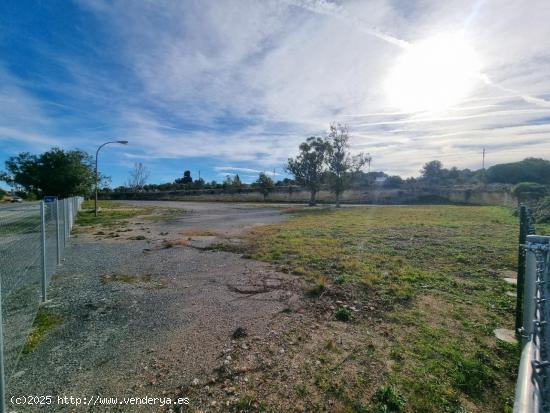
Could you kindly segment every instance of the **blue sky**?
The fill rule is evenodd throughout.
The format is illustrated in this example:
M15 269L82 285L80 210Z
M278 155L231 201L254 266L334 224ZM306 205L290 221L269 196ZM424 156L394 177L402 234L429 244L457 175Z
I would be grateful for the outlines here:
M130 140L129 146L112 145L104 149L99 163L102 171L113 178L113 187L123 183L134 162L142 162L151 170L150 182L172 181L188 169L208 180L222 180L226 173L238 173L248 182L260 171L282 172L286 158L296 153L297 146L305 137L324 133L332 121L349 124L354 151L367 151L373 156L373 167L406 176L416 175L424 162L439 158L448 166L480 168L482 147L487 147L487 164L517 160L527 156L550 157L550 4L544 0L532 0L527 3L509 0L401 1L250 0L204 1L5 0L0 7L0 162L21 151L40 152L52 146L84 149L92 154L100 143L113 138ZM429 67L422 62L434 60Z

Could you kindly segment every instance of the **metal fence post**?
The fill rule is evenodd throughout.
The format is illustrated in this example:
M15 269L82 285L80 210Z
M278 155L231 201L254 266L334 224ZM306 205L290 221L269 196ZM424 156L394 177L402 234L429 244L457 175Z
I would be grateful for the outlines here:
M2 305L2 301L0 298L0 413L6 413L5 398L5 379L4 358L4 351L3 328L3 324ZM2 296L1 289L1 276L0 279L0 297Z
M62 200L63 210L63 224L64 244L64 248L66 248L67 240L67 216L66 199L64 199Z
M45 204L42 200L40 203L41 233L41 238L42 260L42 280L41 284L42 290L42 302L45 302L47 299L47 276L46 253L46 236L45 213Z
M522 342L522 346L529 342L533 333L534 327L535 310L536 308L535 303L536 297L537 267L535 251L527 250L525 264L525 276L523 294L523 309Z
M518 258L517 278L516 299L515 328L516 334L520 334L520 329L522 326L523 294L525 271L525 251L524 246L527 237L529 225L526 206L522 204L519 211L519 235Z
M57 265L60 265L61 261L60 231L59 230L60 221L59 206L59 201L57 198L55 203L56 213L56 243L57 261Z

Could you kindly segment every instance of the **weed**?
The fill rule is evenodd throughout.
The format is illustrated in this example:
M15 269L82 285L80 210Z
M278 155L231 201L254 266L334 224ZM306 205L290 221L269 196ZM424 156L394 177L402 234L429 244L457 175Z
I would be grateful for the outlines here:
M392 385L385 385L379 388L373 397L373 401L375 406L375 412L386 413L401 412L404 408L406 403L404 397L398 392L397 388Z
M319 282L309 289L308 293L312 296L319 296L326 290L326 286L323 280L319 280Z
M338 321L347 322L351 320L352 318L352 311L349 309L345 307L340 307L335 313L335 317Z
M29 334L22 350L23 354L27 354L33 352L38 345L42 342L46 333L55 326L59 325L64 321L61 317L46 310L41 308L38 312L34 321L31 333Z
M138 236L131 237L128 239L133 240L146 240L147 238L143 235L136 235Z
M306 386L303 384L298 384L294 386L295 393L301 398L304 398L306 394Z

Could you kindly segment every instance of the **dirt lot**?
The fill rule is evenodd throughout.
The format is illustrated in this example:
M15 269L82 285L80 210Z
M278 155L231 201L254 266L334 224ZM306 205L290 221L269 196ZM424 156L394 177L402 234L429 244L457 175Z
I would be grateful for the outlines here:
M503 280L514 275L517 223L508 209L489 207L427 206L390 207L312 208L239 204L163 202L134 202L130 204L107 204L97 220L91 213L81 215L64 266L53 280L49 303L40 311L41 320L52 320L23 357L9 387L10 395L65 395L95 400L93 396L110 397L189 397L189 406L143 406L111 405L70 407L53 404L43 411L250 412L351 412L366 413L507 412L511 409L518 356L517 347L495 339L493 329L513 326L513 288ZM33 406L11 406L14 411L37 411Z
M41 311L63 320L48 331L33 352L23 355L16 374L9 383L9 398L13 395L65 395L91 399L95 394L103 397L186 396L188 386L203 386L220 378L220 369L231 366L231 352L237 345L267 337L271 331L271 326L289 318L282 310L290 306L299 308L301 299L294 277L274 271L269 265L243 259L233 253L204 249L221 237L233 237L255 225L282 221L284 217L275 209L223 204L162 203L151 215L133 217L123 224L77 227L62 268L54 278L50 293L51 301ZM136 407L80 407L74 411L138 411ZM215 398L220 405L233 402L239 395L230 393ZM181 411L193 411L205 403L191 397L190 406ZM54 403L43 411L71 411L70 406L58 406ZM35 411L36 406L12 406L13 411ZM142 411L168 411L169 407L147 406Z

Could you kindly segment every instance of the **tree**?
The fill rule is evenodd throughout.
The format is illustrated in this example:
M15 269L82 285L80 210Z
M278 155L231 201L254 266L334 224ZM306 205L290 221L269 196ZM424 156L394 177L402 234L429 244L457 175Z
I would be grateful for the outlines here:
M325 167L325 162L329 145L325 138L318 137L310 137L298 147L300 152L296 158L289 158L286 170L293 175L296 182L309 190L311 194L309 203L310 207L316 205L316 195L320 188L322 177Z
M59 148L54 148L39 155L33 155L27 152L9 158L5 163L7 171L0 175L0 179L12 184L11 179L14 184L23 188L27 193L31 193L37 196L54 195L61 197L67 197L79 195L87 196L91 193L95 183L95 170L93 164L93 158L85 152L78 150L65 151Z
M270 192L273 190L274 183L272 179L264 173L262 171L254 184L258 187L260 192L262 193L264 200L265 201Z
M150 175L148 168L140 162L138 163L134 163L134 168L130 171L127 186L133 190L141 190L144 186L146 182Z
M188 170L187 169L184 173L181 183L186 184L191 184L193 181L191 174L192 173Z
M331 189L335 194L336 200L336 207L339 208L341 195L344 190L348 188L351 176L361 170L368 161L369 163L369 157L363 153L352 156L349 150L349 136L347 126L338 124L339 125L331 125L328 137L327 156L327 161L329 176L329 181Z
M445 171L441 162L437 160L434 160L429 162L424 165L421 171L422 179L426 181L427 183L432 184L440 184L444 179L445 175Z
M518 203L529 202L535 202L544 197L548 195L548 190L545 186L535 182L522 182L515 185L512 189L512 193L517 197Z
M545 185L550 185L550 161L536 158L527 158L519 162L517 162L495 165L491 167L487 170L487 177L489 182L516 184L522 182L534 182Z
M206 183L205 183L204 179L200 178L198 179L193 181L193 186L192 184L193 189L201 189L205 188Z
M231 185L232 187L237 189L241 189L243 185L240 178L238 174L237 174L233 177Z
M386 180L384 184L386 187L391 188L398 188L402 186L404 181L403 180L400 176L396 175L392 176L389 176Z
M231 176L232 175L227 174L222 184L223 188L223 189L227 189L231 188L233 184L233 180Z

